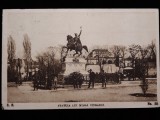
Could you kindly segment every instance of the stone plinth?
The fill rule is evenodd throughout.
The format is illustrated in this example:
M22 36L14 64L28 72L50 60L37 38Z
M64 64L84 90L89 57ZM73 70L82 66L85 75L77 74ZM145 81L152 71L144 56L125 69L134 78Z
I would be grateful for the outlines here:
M65 76L69 75L71 73L75 72L79 72L83 74L88 74L88 73L85 69L86 62L85 58L81 57L66 57L65 61L66 62L62 63L62 70L65 72L61 73Z

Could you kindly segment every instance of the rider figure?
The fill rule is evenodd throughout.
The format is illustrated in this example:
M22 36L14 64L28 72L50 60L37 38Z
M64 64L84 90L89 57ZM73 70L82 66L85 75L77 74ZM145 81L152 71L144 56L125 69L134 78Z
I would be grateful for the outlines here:
M82 32L82 27L80 27L80 31L79 36L76 32L75 34L74 41L75 46L77 46L77 43L81 44L80 37L80 36Z

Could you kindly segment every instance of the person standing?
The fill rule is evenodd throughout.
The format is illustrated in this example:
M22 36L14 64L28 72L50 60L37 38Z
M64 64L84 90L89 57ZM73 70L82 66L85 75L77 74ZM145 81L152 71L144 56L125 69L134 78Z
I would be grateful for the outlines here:
M84 76L79 74L78 81L78 85L80 86L78 86L80 89L84 80Z
M14 71L14 75L16 75L14 77L16 85L18 84L18 75L17 71Z
M56 75L54 78L53 84L54 88L54 90L57 90L57 83L58 79Z
M100 78L102 82L102 87L104 87L104 84L106 88L106 81L105 77L104 70L101 70L100 74Z
M37 86L38 83L37 78L37 74L35 73L32 78L33 78L34 91L37 90L38 90L38 84Z
M77 88L78 88L78 86L77 81L78 83L77 73L75 72L74 71L73 76L72 80L73 78L73 83L74 89Z
M106 84L109 82L110 78L109 79L110 75L110 74L105 72L105 76Z
M89 76L90 78L88 87L89 89L91 84L92 84L92 88L94 88L95 76L95 74L92 70L91 68L89 71Z
M52 83L51 74L48 74L47 85L48 83L48 88L50 91L52 87Z
M40 73L39 69L37 72L36 70L36 81L37 85L36 86L38 91L39 88L40 76L39 72Z

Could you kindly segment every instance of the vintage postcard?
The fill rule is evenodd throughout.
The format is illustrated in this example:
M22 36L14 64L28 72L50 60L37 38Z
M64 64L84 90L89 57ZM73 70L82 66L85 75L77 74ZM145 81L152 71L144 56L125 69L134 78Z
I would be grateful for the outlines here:
M12 109L67 109L102 108L146 108L159 107L160 103L159 52L159 16L158 9L8 9L3 9L2 34L2 76L1 80L2 84L2 106L5 110Z

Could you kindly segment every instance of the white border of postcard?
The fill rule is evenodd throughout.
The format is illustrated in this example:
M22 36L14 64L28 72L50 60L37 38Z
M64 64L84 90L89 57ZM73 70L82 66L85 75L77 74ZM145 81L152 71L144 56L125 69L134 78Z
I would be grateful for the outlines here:
M160 77L159 60L159 18L158 9L9 9L11 10L5 9L7 10L3 10L3 18L2 23L3 21L2 39L2 84L2 107L5 109L11 110L14 109L78 109L97 108L148 108L159 107L160 105L160 80L159 75ZM87 12L85 11L93 12L153 12L157 14L157 35L156 39L157 45L156 43L157 55L157 99L158 105L155 104L155 101L137 102L67 102L45 103L7 103L7 54L6 50L7 46L6 36L6 31L5 26L7 25L6 21L6 17L5 14L15 12L21 12L21 13L25 12L29 13L30 12L65 12Z

